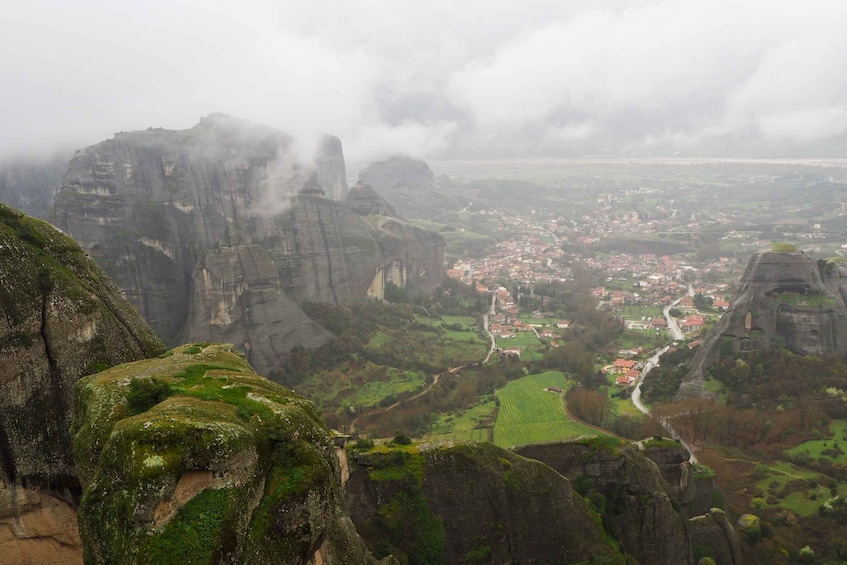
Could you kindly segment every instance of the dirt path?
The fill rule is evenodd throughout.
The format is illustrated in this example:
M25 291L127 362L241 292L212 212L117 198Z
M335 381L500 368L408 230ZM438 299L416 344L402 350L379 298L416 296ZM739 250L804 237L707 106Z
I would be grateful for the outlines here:
M357 416L351 421L349 433L352 435L355 431L356 425L359 419L363 416L368 416L380 413L384 413L392 410L401 404L418 398L426 394L438 383L439 379L443 373L434 375L433 382L425 389L417 394L408 398L398 401L382 410L371 412ZM444 373L454 374L464 366L451 368Z

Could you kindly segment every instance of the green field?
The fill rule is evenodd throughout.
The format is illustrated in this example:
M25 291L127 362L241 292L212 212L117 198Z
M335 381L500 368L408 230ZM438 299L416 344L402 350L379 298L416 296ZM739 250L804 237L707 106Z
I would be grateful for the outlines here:
M830 422L829 427L829 432L833 435L828 439L812 440L803 443L793 448L786 450L786 453L790 455L798 455L803 454L808 455L810 459L818 459L825 458L841 465L847 464L847 454L843 451L847 449L847 421L841 420L835 420Z
M538 350L543 350L544 346L542 342L536 337L534 332L530 331L518 331L515 338L504 339L496 336L496 345L504 349L510 349L519 348L521 351L521 360L528 361L538 360L543 357L543 353Z
M561 372L550 371L542 374L530 375L508 383L505 387L497 391L500 406L494 429L494 444L505 447L538 442L559 440L588 435L598 435L597 431L569 419L564 410L562 394L544 391L547 386L556 386L566 390L571 384Z
M455 413L445 413L439 414L431 426L430 431L424 438L429 441L468 441L491 442L492 427L497 408L495 404L494 395L486 395L481 398L479 403L472 407Z
M648 318L648 323L653 318L663 318L663 311L660 306L635 304L625 304L620 307L622 317L627 320L640 320L645 317Z
M771 464L759 464L754 472L759 479L756 485L758 491L764 493L766 498L771 501L777 500L779 508L791 511L801 516L810 516L816 514L818 507L831 496L828 488L824 486L827 482L827 477L811 470L801 468L787 462L778 462ZM784 489L790 483L798 484L788 493L784 493ZM844 485L838 485L839 494L843 495L846 489Z
M339 373L335 372L331 374L319 373L305 380L297 385L297 391L316 403L322 408L333 409L343 406L355 406L361 409L394 402L397 395L418 392L425 386L426 375L419 371L406 371L367 363L363 368L355 372Z

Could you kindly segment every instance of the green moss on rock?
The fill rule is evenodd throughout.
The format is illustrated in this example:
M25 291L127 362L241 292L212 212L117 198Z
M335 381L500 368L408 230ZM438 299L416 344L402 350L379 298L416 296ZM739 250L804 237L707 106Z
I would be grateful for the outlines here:
M342 540L348 549L334 554L366 554L357 536L342 525L333 442L314 404L255 374L243 358L232 346L200 344L174 348L173 355L122 365L78 381L76 389L74 449L84 491L79 516L88 563L254 563L305 562L325 539ZM128 399L131 383L154 381L167 384L169 395L142 412L132 415Z
M0 330L0 417L0 468L8 481L24 480L32 484L64 484L72 487L75 482L69 430L72 410L71 397L74 383L81 377L121 363L158 354L164 347L114 284L72 239L48 224L0 204L0 312L6 323Z

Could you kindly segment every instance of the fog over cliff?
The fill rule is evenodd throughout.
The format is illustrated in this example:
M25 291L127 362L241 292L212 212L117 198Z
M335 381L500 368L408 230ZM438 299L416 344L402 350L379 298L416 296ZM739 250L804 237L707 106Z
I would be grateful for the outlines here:
M296 135L305 130L322 130L341 137L349 160L366 161L399 151L431 159L587 155L830 155L847 146L847 5L842 0L713 2L659 1L560 2L545 0L510 2L476 0L415 2L302 0L233 2L152 0L142 3L35 0L5 7L0 28L0 156L50 150L58 146L85 147L121 131L158 127L184 129L209 112L225 112L272 125Z

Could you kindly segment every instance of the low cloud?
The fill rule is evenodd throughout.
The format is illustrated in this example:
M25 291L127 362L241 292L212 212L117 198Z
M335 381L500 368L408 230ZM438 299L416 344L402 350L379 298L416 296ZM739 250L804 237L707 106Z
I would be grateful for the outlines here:
M347 157L361 161L400 151L423 157L499 156L582 153L617 147L708 152L725 146L728 139L762 145L790 143L800 153L811 144L844 141L847 124L847 7L841 0L714 2L660 1L561 2L533 0L521 3L434 1L408 4L377 0L349 3L330 1L164 1L107 5L94 1L34 0L5 8L0 31L0 154L19 153L65 144L81 147L109 137L116 131L154 127L189 128L208 112L226 112L292 132L317 129L341 137Z

